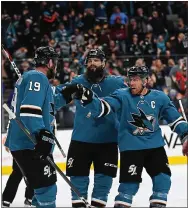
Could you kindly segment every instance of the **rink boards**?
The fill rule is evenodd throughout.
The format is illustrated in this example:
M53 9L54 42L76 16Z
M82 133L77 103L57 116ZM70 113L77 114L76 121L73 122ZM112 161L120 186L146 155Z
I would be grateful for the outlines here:
M162 131L166 144L165 148L169 159L169 163L172 165L182 164L186 164L187 162L187 157L183 156L182 153L182 146L179 138L176 133L173 133L170 128L171 127L165 126L161 126ZM65 152L66 153L67 153L70 142L72 131L73 130L64 130L62 131L58 131L57 134L57 138L62 147ZM11 154L6 152L4 147L3 149L2 147L2 174L10 174L12 170L11 165L12 167L12 159ZM63 170L65 170L65 166L66 158L63 158L63 157L57 146L56 146L54 150L54 159L58 166Z

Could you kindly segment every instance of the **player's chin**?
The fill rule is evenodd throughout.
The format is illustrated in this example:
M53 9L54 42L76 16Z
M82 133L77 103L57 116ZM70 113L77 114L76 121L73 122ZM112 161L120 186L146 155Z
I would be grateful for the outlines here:
M131 93L134 95L138 94L138 90L133 88L131 88Z

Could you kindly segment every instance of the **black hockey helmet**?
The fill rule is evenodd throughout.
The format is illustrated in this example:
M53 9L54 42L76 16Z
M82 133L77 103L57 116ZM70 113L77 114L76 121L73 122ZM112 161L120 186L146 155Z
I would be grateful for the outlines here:
M129 77L134 76L138 76L142 78L147 78L149 75L149 70L147 66L134 66L130 68L129 68L127 72L127 76Z
M38 66L47 65L50 59L55 60L57 60L59 56L55 51L54 48L47 46L43 47L40 47L36 49L34 58L34 62L36 67Z
M98 58L103 62L104 61L105 63L106 59L105 54L101 49L91 49L88 54L85 60L85 66L87 63L89 58Z

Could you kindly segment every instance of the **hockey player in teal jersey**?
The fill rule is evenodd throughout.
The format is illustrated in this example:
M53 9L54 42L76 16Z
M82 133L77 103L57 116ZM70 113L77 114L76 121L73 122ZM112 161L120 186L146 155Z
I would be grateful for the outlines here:
M80 105L77 105L74 123L74 127L68 153L67 160L66 174L69 176L71 181L80 192L83 197L88 198L89 175L92 162L94 166L94 186L91 198L91 205L98 207L105 207L112 184L113 179L116 175L118 158L117 137L117 131L115 128L115 122L104 118L96 119L90 116L90 111L81 107ZM57 91L61 92L64 96L56 98L56 103L59 105L65 105L71 101L74 94L77 90L77 85L81 84L93 90L100 98L111 94L117 89L127 87L124 83L124 78L119 76L107 76L105 73L105 55L103 51L99 49L93 49L89 51L85 61L87 70L85 74L79 76L73 79L71 83L66 83L63 87L58 87ZM72 207L84 207L84 205L80 199L72 191Z
M81 85L75 96L83 106L91 112L91 116L102 118L104 116L108 117L112 114L117 115L113 117L119 122L118 126L118 144L120 151L120 183L118 191L119 193L115 199L115 207L131 207L133 198L139 189L139 185L142 180L141 176L143 168L144 167L151 178L153 183L153 193L150 197L150 208L154 208L165 207L167 202L167 197L171 184L171 172L169 168L167 156L164 147L165 144L161 132L159 125L159 120L162 118L166 120L173 131L179 135L183 144L183 153L188 156L188 124L179 113L170 100L163 92L155 90L151 90L147 88L148 76L148 67L132 67L128 70L129 88L116 90L113 94L102 99L98 98L91 90L86 88Z
M52 158L52 151L54 143L54 137L52 133L53 131L55 118L54 115L54 103L53 92L48 79L53 79L56 72L56 68L58 59L58 55L53 48L46 46L48 47L41 47L36 50L34 60L36 65L35 69L24 73L17 81L15 87L14 94L11 105L12 110L16 115L17 119L21 120L31 133L36 140L36 144L35 146L20 128L15 121L11 119L6 142L6 146L10 149L12 155L22 171L31 187L34 189L33 205L40 208L55 207L57 189L56 184L56 170L44 160L48 155Z

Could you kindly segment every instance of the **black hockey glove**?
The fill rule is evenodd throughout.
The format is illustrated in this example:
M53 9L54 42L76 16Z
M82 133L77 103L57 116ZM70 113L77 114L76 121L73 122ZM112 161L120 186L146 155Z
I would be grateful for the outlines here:
M76 99L81 100L81 102L83 105L84 106L92 102L93 98L93 94L92 90L89 89L80 84L77 85L78 89L75 94L74 97Z
M64 86L61 92L62 93L64 98L65 98L66 102L66 104L70 103L73 99L74 94L75 94L78 89L78 84L73 84L65 86Z
M46 159L47 156L51 153L52 147L54 143L54 135L52 133L45 129L41 129L38 133L35 134L35 136L37 143L35 146L35 151L38 156L42 159Z

